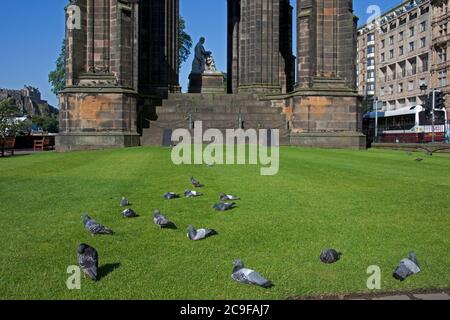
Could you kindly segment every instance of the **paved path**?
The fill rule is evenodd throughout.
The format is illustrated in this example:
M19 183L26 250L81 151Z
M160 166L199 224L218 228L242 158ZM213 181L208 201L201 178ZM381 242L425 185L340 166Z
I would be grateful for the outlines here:
M409 292L387 293L360 294L333 296L309 297L307 298L294 298L294 300L397 300L395 301L404 300L441 300L450 301L450 288L445 289L437 290L420 290Z

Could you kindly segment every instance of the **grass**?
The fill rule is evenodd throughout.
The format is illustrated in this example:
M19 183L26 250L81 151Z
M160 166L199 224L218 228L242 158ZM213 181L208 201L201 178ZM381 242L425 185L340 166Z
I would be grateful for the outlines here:
M291 297L368 292L366 268L373 264L382 268L382 291L394 291L448 287L450 283L450 237L450 166L449 155L420 156L426 159L420 164L403 152L370 150L360 151L282 148L280 171L277 176L261 176L258 166L174 166L170 160L170 150L158 148L134 148L130 149L60 154L48 153L0 159L0 243L0 299L285 299ZM76 264L76 246L83 242L93 245L99 252L103 276L97 284L83 278L81 291L66 289L67 267ZM247 265L273 281L275 287L268 290L236 283L230 279L232 260L240 257ZM411 250L415 250L423 271L401 283L392 278L392 273L399 262ZM205 185L205 197L166 201L161 197L167 190L182 193L188 186L191 173ZM84 211L117 232L114 237L92 237L83 228L80 216ZM238 208L228 213L217 213L210 208L222 191L243 197ZM185 237L188 224L216 229L220 235L200 242L191 242ZM152 213L157 207L178 225L179 230L159 230L152 224ZM321 249L334 247L344 253L342 260L334 265L322 265L318 259ZM123 194L127 196L141 217L124 221L118 203Z

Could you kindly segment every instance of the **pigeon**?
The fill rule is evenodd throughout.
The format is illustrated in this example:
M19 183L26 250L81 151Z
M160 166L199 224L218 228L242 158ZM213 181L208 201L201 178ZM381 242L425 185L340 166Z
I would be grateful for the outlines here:
M197 188L201 188L205 186L202 184L197 180L193 177L191 177L190 180L193 186Z
M428 156L433 156L433 152L430 151L428 152L427 153Z
M342 254L342 253L335 251L337 250L331 249L325 249L327 250L323 250L320 255L320 260L324 263L331 264L336 262L339 261Z
M154 218L153 220L155 224L161 228L176 228L175 224L168 219L164 216L162 215L158 209L157 208L154 212Z
M190 240L195 241L206 239L208 237L213 236L218 234L215 230L211 229L197 229L197 230L191 225L189 225L188 230L187 236Z
M181 197L177 194L173 192L166 192L168 193L164 194L164 198L167 200L177 199Z
M231 275L232 279L238 282L245 284L250 284L260 286L264 288L269 288L274 285L268 280L262 277L260 274L253 270L244 267L244 264L242 260L234 260L233 263L234 268Z
M221 193L220 196L220 200L224 202L229 201L233 201L242 200L238 197L236 197L231 195L227 195L223 193Z
M98 254L96 249L86 244L79 244L77 251L77 256L79 265L85 274L92 280L97 281L98 279Z
M235 207L235 203L215 203L212 208L216 210L217 211L222 211L222 212L236 208Z
M184 194L186 198L198 197L204 195L201 193L196 191L192 191L188 189L187 189Z
M85 228L93 235L100 235L98 234L105 235L112 235L114 232L110 229L98 223L87 215L83 215L82 217Z
M419 273L421 270L415 254L414 252L410 252L408 256L408 258L401 260L401 261L399 265L396 269L393 274L393 277L398 280L403 281L408 277L415 274Z
M123 217L128 218L133 218L138 217L138 214L134 211L131 209L129 208L125 210L122 213Z
M129 201L124 197L123 196L120 202L120 206L122 207L125 207L130 205Z
M423 160L422 158L416 158L415 161L420 162L424 161Z

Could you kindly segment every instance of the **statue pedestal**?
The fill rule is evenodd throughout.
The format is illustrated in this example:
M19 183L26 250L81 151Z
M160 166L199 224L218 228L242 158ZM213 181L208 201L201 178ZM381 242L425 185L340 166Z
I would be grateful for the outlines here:
M226 93L223 74L219 72L205 72L202 74L195 74L191 73L189 77L189 84L188 93Z

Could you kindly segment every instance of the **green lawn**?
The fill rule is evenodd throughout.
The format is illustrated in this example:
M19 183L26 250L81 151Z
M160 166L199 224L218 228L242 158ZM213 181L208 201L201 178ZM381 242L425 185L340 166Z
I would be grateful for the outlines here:
M175 166L170 162L170 149L152 148L130 149L60 154L48 153L0 159L0 243L0 299L114 299L284 299L295 296L366 292L367 266L378 265L383 270L382 291L396 291L423 288L450 287L450 155L419 155L425 159L421 164L403 152L385 151L358 151L282 148L280 171L277 176L261 176L258 166ZM76 264L76 246L84 241L98 249L105 276L97 283L82 279L82 289L71 291L66 288L67 266ZM236 283L230 279L232 260L240 257L247 265L273 281L275 287L268 290ZM401 283L392 278L392 273L399 262L411 250L415 250L423 271ZM205 184L205 197L165 201L161 196L168 191L184 192L191 174ZM117 232L113 237L92 237L83 228L80 216L84 211ZM217 213L210 208L222 191L243 197L237 209L227 213ZM185 237L188 224L216 229L220 235L200 242L191 242ZM159 230L152 224L152 213L156 207L178 224L179 230ZM322 265L318 259L321 250L330 246L344 252L342 260L335 265ZM124 221L118 203L123 194L127 196L141 217Z

